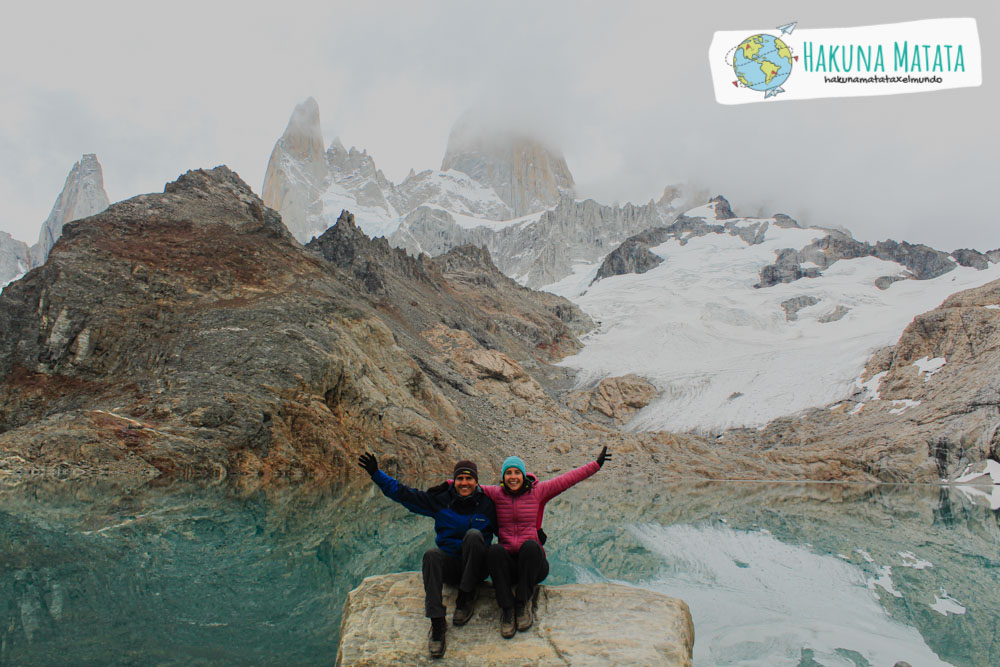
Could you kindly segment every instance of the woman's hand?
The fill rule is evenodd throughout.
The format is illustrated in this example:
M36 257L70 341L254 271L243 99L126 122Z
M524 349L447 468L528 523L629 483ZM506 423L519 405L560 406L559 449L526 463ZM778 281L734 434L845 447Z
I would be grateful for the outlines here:
M604 446L601 451L596 460L596 461L601 469L606 461L612 458L612 455L608 451L607 446Z
M374 476L378 471L378 465L376 457L370 453L363 453L358 460L358 465L365 470L370 476Z

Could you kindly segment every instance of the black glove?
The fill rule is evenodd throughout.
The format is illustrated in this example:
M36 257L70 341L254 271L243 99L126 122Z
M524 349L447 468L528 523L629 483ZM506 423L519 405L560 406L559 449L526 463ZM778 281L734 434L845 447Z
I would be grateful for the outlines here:
M437 485L431 487L426 490L427 493L436 494L445 491L447 491L451 483L447 480Z
M540 545L544 546L547 540L547 536L543 529L539 528L538 527L537 532L538 540Z
M612 456L607 450L607 446L604 446L596 460L596 461L601 469L606 461L612 458Z
M365 469L370 476L374 476L378 471L378 465L376 457L370 453L366 453L359 456L358 463L361 468Z

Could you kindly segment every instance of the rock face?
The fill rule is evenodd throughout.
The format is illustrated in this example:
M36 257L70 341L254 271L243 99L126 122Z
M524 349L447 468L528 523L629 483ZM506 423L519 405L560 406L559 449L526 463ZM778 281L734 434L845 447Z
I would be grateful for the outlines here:
M594 389L576 393L568 398L568 405L581 412L593 410L613 419L619 424L624 424L639 410L649 404L657 393L655 386L637 375L631 374L625 376L603 379Z
M648 232L629 238L617 248L606 256L593 281L616 275L622 275L630 273L641 274L661 264L663 259L649 250L650 246L657 243L645 241L651 238L657 230L649 230Z
M62 233L64 225L71 221L87 217L99 213L108 207L109 200L103 186L103 175L101 166L95 154L85 154L79 162L75 163L68 175L63 189L57 198L49 215L42 226L37 244L31 248L31 267L39 266L45 262L51 249Z
M349 215L305 250L295 242L274 211L267 208L232 171L223 168L189 172L157 194L136 197L69 226L45 265L5 289L0 299L0 470L33 470L68 475L121 472L206 477L230 475L344 477L361 449L379 449L388 463L418 470L474 452L514 446L503 437L485 435L497 409L471 401L468 382L440 357L428 331L462 329L487 349L501 351L517 364L538 364L579 348L575 337L589 322L568 300L523 289L498 272L484 252L459 251L439 264L414 258L360 232Z
M650 227L661 226L664 221L663 212L653 201L646 205L604 206L592 200L578 201L565 198L556 207L541 214L538 219L499 228L483 226L469 227L459 226L447 211L418 209L404 219L399 228L390 238L390 243L414 253L425 252L432 255L458 245L469 243L486 246L497 265L506 275L513 276L528 287L536 288L550 284L570 274L576 261L595 262L630 236Z
M264 204L280 212L285 225L294 236L304 242L310 230L307 220L311 205L317 200L325 184L328 174L328 167L324 153L318 105L313 98L309 98L295 108L283 134L276 143L268 162L262 192Z
M442 172L453 169L467 174L477 181L493 189L504 203L510 207L513 218L553 207L564 197L572 197L574 192L573 178L561 153L543 145L539 141L515 132L490 127L487 123L468 113L453 126L441 168Z
M29 247L24 243L13 238L7 232L0 232L0 289L21 276L31 267L31 256Z
M474 616L468 624L459 628L449 626L446 653L440 665L605 665L610 664L691 665L695 629L687 606L683 601L649 591L613 584L573 584L562 586L540 586L534 627L506 641L499 635L499 614L491 586L483 585ZM337 665L431 664L427 651L427 621L423 616L423 590L420 574L413 572L370 577L349 594L343 610ZM454 607L455 591L446 586L445 606Z
M886 276L878 279L877 283L880 289L887 289L895 280L909 278L920 280L935 278L952 270L958 265L985 269L988 265L988 257L974 250L958 250L951 255L925 246L893 241L881 241L874 245L857 241L845 232L830 230L828 235L799 250L789 248L779 251L774 264L763 267L760 274L760 282L754 287L767 287L800 279L818 277L821 272L840 259L851 259L869 256L898 263L907 269L906 276ZM803 268L802 263L812 263L818 266Z

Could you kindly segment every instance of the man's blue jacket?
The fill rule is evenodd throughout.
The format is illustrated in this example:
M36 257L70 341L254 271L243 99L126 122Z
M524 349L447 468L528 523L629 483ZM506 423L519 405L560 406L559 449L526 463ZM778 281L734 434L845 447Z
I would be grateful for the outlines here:
M457 558L461 556L461 544L466 532L472 528L480 530L487 545L491 544L497 529L496 509L493 501L486 496L478 486L470 497L461 497L451 485L440 491L421 491L405 486L379 469L371 478L387 497L401 504L412 512L435 518L436 545L448 555Z

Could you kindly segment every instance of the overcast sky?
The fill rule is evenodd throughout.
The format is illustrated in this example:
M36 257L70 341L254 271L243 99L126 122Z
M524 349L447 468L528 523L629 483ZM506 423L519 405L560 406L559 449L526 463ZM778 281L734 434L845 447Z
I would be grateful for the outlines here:
M366 148L389 178L399 183L410 169L439 168L452 122L466 109L482 105L515 115L565 153L580 195L608 203L657 199L666 184L686 180L727 196L739 214L785 212L805 223L846 226L861 240L903 239L944 249L1000 247L993 198L1000 184L997 73L1000 15L996 2L818 3L687 3L681 10L663 2L276 2L92 2L20 3L6 11L0 59L0 229L32 244L73 163L84 153L97 153L111 201L158 190L187 169L228 164L259 193L267 160L295 105L310 95L319 102L325 143L339 136L345 145ZM983 57L982 87L911 95L723 106L714 101L707 52L715 30L757 30L798 20L800 28L829 28L947 17L977 18Z

